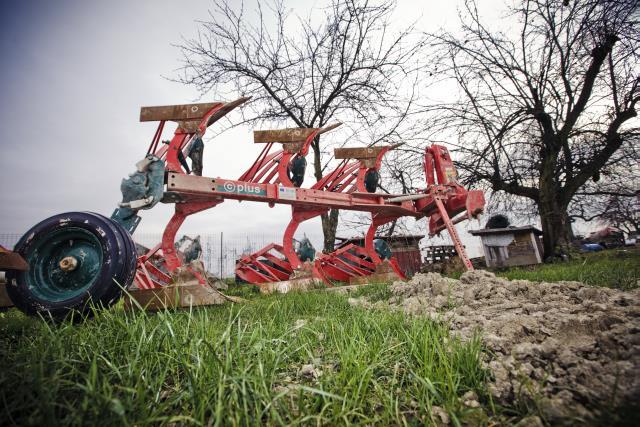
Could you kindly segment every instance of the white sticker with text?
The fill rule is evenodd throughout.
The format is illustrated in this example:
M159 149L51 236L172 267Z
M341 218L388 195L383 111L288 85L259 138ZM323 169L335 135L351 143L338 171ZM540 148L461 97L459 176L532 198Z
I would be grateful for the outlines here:
M296 200L296 190L295 188L279 186L278 189L278 197L279 199L292 200Z

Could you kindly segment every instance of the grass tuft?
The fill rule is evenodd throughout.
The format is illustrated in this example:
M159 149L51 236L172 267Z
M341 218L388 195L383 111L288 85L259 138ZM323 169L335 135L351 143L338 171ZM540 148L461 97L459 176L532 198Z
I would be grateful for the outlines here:
M26 317L15 309L0 313L0 408L0 424L26 425L166 425L288 425L293 424L364 425L433 424L446 412L453 425L510 423L530 410L516 405L506 408L494 407L487 391L488 372L483 368L483 358L489 357L482 347L479 335L464 342L449 334L449 324L386 310L368 310L348 305L347 295L331 292L292 293L284 295L260 295L254 286L230 284L227 294L244 297L248 303L157 312L124 311L121 303L110 310L97 311L94 318L51 322ZM497 273L507 278L550 281L577 280L590 284L623 288L637 287L640 269L636 252L610 251L563 263L511 269ZM360 288L350 295L374 302L391 298L389 284L375 284ZM465 407L460 400L467 391L477 392L483 406L474 409Z
M431 423L432 406L438 405L460 420L470 416L458 398L471 389L484 396L486 373L481 366L482 351L479 338L466 343L449 336L448 325L395 313L349 307L345 296L334 293L314 292L260 297L244 305L231 305L156 313L127 312L118 307L83 322L51 324L26 317L14 310L0 315L0 354L4 364L0 377L0 401L6 422L18 424L76 424L127 425L138 424L241 425L254 424L379 424ZM385 292L381 284L377 292Z
M517 267L495 272L497 275L511 280L516 279L551 282L564 281L577 281L594 286L601 286L625 290L638 288L640 279L640 251L633 249L627 250L621 249L619 250L609 250L598 253L585 254L567 262L560 262L527 267Z

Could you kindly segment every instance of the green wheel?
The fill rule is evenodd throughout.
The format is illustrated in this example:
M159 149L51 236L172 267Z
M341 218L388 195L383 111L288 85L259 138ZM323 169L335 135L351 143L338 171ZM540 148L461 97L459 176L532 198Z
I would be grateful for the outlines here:
M76 312L82 315L92 314L90 303L100 306L108 306L114 303L120 295L122 288L126 288L131 284L135 271L135 248L130 235L117 224L107 218L97 214L86 212L72 212L54 216L43 221L35 226L22 237L14 249L28 262L29 270L22 272L10 272L7 291L14 304L21 310L30 315L43 314L57 319L62 318L71 312Z

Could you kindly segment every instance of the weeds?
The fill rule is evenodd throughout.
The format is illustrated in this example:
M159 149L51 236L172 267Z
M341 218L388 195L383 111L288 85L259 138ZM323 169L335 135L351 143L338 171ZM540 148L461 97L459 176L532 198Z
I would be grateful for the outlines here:
M0 357L4 365L0 373L0 424L37 425L177 425L261 425L434 424L438 414L446 412L453 424L488 424L510 420L530 410L526 408L495 408L486 389L487 373L482 367L483 350L479 335L465 343L451 336L447 324L384 310L366 310L347 305L347 296L331 292L263 296L253 286L232 284L226 293L247 298L249 303L153 313L123 311L122 305L97 313L94 319L55 323L29 318L14 310L0 314ZM640 274L637 253L613 252L588 256L578 261L502 271L500 276L533 280L579 280L590 284L626 288L635 287ZM371 303L390 298L389 284L376 284L357 289L352 296L366 296ZM468 390L476 392L484 404L480 409L465 408L460 399Z
M449 336L447 325L387 312L351 308L342 294L314 292L260 297L244 305L230 305L151 314L111 309L79 324L63 323L55 325L27 318L15 311L0 315L0 335L3 370L0 374L0 401L6 424L94 424L109 425L155 424L272 425L295 424L376 424L429 423L434 404L446 409L455 419L469 416L458 399L469 389L484 395L485 373L480 364L481 352L480 341L462 342ZM313 364L314 375L301 374L301 366Z
M388 300L392 295L390 288L389 289L390 284L386 283L377 283L371 284L358 288L353 294L354 297L365 297L369 302L374 303L379 301Z
M570 261L526 267L519 267L496 272L496 275L511 279L519 279L550 282L563 281L579 281L589 285L610 287L625 290L629 290L637 287L640 280L640 252L636 250L613 250L590 254L586 254Z

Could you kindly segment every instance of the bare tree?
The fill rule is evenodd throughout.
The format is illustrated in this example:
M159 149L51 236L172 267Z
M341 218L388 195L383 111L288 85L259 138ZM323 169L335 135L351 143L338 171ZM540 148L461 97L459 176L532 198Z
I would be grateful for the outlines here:
M640 25L637 0L519 0L509 11L509 21L518 24L502 31L487 26L481 18L475 1L468 0L461 14L462 32L433 34L441 54L439 72L454 81L461 91L457 102L441 104L440 129L454 129L457 136L458 165L467 183L480 183L495 193L524 198L534 203L542 225L545 257L554 256L557 247L568 240L568 209L575 195L591 180L598 180L600 172L616 161L616 153L624 146L637 143L638 126L636 105L640 99L639 56Z
M624 171L625 179L621 179L617 176L607 176L598 182L585 186L578 191L569 210L569 216L573 219L580 219L584 221L595 221L618 228L629 234L640 233L640 164L634 164L620 171L621 175Z
M601 219L605 222L624 231L627 235L640 233L640 189L632 197L617 196L609 196L606 203Z
M282 2L276 0L266 4L257 0L255 14L248 13L242 5L235 7L228 0L216 0L208 21L202 22L198 37L181 44L184 60L181 82L196 86L202 94L213 92L217 95L232 93L253 96L252 102L243 110L246 123L256 125L268 122L290 122L299 127L321 127L333 120L342 121L351 131L346 139L369 144L397 140L409 121L416 96L413 83L418 75L422 39L415 36L412 25L399 32L392 32L390 24L395 2L391 1L373 3L367 0L331 0L326 8L304 19L292 19ZM325 250L333 250L339 212L333 210L322 216ZM328 165L325 149L317 138L312 144L314 175L317 181L322 178Z

